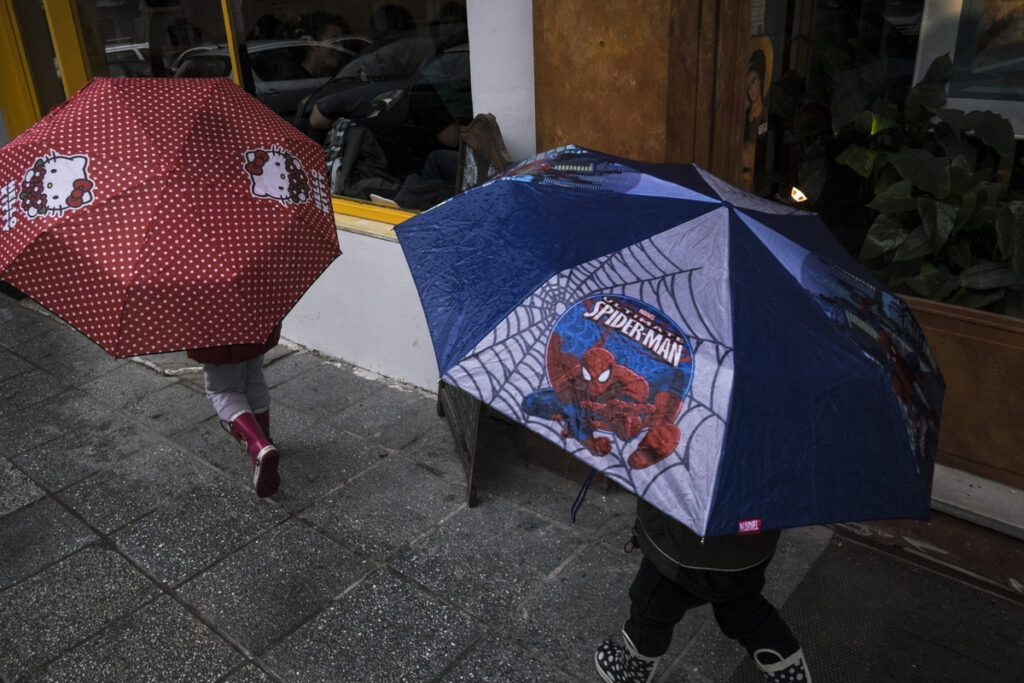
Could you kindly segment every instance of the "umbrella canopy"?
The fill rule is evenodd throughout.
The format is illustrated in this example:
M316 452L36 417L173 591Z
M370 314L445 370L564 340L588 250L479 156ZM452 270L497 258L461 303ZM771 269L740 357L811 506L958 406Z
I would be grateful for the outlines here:
M228 79L97 78L0 150L0 277L54 312L116 357L262 341L340 252L329 200L323 149Z
M823 523L889 518L927 518L939 415L944 384L921 331L904 302L878 285L841 247L817 216L747 194L694 166L640 164L569 145L525 161L496 178L395 227L421 297L443 380L468 392L555 443L704 536L713 536Z

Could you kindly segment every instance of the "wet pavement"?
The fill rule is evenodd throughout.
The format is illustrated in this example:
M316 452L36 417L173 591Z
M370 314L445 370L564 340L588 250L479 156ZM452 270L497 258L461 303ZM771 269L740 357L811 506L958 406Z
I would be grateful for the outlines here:
M575 525L568 514L581 482L524 457L517 429L494 416L487 417L477 474L478 505L467 507L464 473L447 422L439 417L434 396L287 344L268 355L273 437L282 452L282 489L272 499L258 500L249 487L248 458L222 430L202 390L199 368L177 353L118 361L30 301L0 294L0 682L31 681L594 681L593 648L619 628L627 613L626 591L640 556L622 551L632 524L633 498L613 486L592 487ZM1018 681L1024 668L1024 595L965 570L891 551L854 526L797 528L784 533L766 591L803 643L815 681ZM657 681L760 681L740 647L720 635L709 609L692 611L680 624ZM1009 554L1019 552L1020 540L1001 538Z

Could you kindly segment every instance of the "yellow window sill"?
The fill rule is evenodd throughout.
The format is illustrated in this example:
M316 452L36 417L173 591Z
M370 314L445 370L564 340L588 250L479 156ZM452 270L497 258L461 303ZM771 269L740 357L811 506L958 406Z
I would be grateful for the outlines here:
M336 228L344 231L396 242L397 238L394 232L394 224L386 222L376 221L347 214L334 213Z
M393 227L397 224L416 215L416 212L381 205L370 202L348 199L344 199L336 196L331 198L335 217L335 223L338 228L357 233L397 242Z

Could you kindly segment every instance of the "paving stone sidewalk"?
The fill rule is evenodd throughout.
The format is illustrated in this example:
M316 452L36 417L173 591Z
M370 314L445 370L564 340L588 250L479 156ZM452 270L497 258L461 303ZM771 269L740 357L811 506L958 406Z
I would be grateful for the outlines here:
M622 551L632 523L633 498L615 488L592 488L575 526L567 518L580 484L516 456L514 428L492 417L480 464L478 506L466 507L464 477L447 423L437 415L435 397L305 350L281 346L268 357L274 439L282 452L282 488L272 499L256 499L248 484L248 459L221 429L202 390L199 370L179 353L117 361L29 300L0 295L0 681L296 681L594 681L593 647L620 627L627 611L627 588L640 556ZM1018 680L1009 673L1024 670L1024 606L845 540L823 526L785 533L766 591L803 639L818 681ZM739 646L719 636L709 609L691 612L678 628L659 681L758 681Z

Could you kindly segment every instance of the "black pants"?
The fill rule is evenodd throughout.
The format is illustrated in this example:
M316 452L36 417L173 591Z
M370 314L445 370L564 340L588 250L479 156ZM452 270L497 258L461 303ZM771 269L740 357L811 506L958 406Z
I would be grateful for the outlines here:
M764 583L764 572L771 558L752 568L736 572L682 569L673 580L662 575L651 561L644 558L629 591L631 602L630 617L624 628L640 654L652 657L660 656L668 650L675 626L689 609L711 603L716 620L724 635L739 642L751 655L758 649L770 648L785 658L799 650L799 644L777 611L761 594Z

